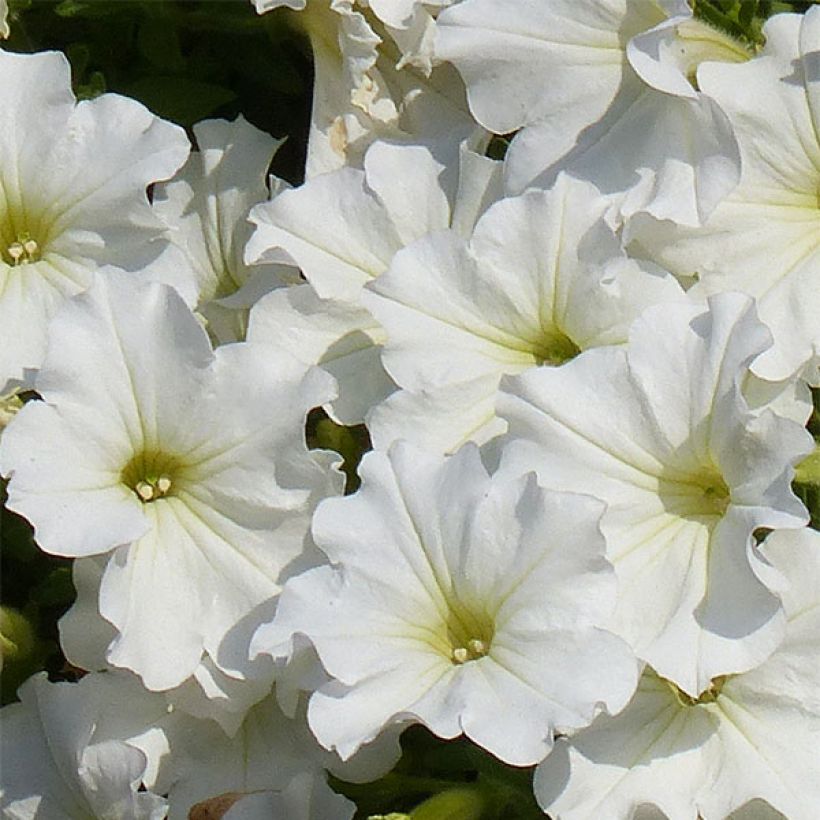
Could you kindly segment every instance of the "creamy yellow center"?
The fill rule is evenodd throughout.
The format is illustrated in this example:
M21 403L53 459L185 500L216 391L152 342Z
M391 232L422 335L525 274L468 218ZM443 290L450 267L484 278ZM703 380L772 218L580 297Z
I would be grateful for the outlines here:
M492 620L483 613L477 613L455 601L451 605L446 627L447 645L449 649L449 658L453 664L459 665L476 660L487 655L490 649L494 633L494 626Z
M173 494L179 477L180 469L180 462L175 456L158 451L146 450L134 456L123 469L121 473L121 481L144 503L149 503Z
M580 348L566 335L558 329L553 327L546 331L533 347L533 353L539 365L558 366L580 354Z
M670 681L663 679L673 692L676 698L681 705L686 707L714 703L719 697L726 682L731 676L727 675L722 675L713 679L707 688L696 697L692 697L678 688L675 684Z
M667 511L682 518L705 519L722 517L731 501L731 492L720 474L712 467L705 467L699 472L687 475L661 478L658 490L661 499Z

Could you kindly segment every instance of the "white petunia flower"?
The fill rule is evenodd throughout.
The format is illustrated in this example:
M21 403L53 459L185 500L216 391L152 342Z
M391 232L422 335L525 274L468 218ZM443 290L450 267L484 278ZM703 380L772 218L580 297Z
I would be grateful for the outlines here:
M244 339L248 310L263 294L299 274L291 268L280 265L260 265L250 268L245 265L242 254L253 229L247 218L253 205L268 199L267 172L273 155L281 144L240 117L234 122L208 120L195 124L194 131L198 148L174 179L155 188L153 208L170 230L172 243L181 250L189 263L196 308L207 320L209 332L221 343ZM273 196L284 188L284 183L272 177Z
M350 0L253 0L258 14L285 7L293 25L308 34L314 57L314 90L306 169L308 178L346 166L359 166L367 147L377 138L425 144L433 148L439 158L447 161L455 157L461 140L484 133L476 125L467 108L463 84L452 66L432 67L433 24L422 4L414 0L408 18L393 0L375 4ZM425 6L441 5L441 0L434 0Z
M571 738L559 740L553 752L537 769L533 786L540 805L556 820L628 820L639 805L655 805L671 820L690 820L697 815L705 820L764 820L786 817L790 820L815 820L820 799L820 601L820 533L807 529L796 532L779 531L768 536L760 550L791 583L783 597L786 616L785 640L763 664L743 674L718 677L693 698L648 669L631 704L616 717L603 716Z
M0 0L0 38L3 39L8 38L10 31L8 20L8 12L9 12L7 0Z
M297 820L349 820L355 815L356 807L350 800L335 792L322 780L307 773L303 773L294 777L286 787L278 792L266 791L245 796L236 802L224 816L224 820Z
M340 380L340 399L327 409L334 418L345 424L361 423L367 410L395 389L380 363L378 346L384 339L384 330L360 303L363 284L385 272L397 250L430 232L452 228L467 236L484 210L501 195L500 164L477 154L462 144L458 165L447 167L438 162L426 148L378 142L367 151L363 170L347 168L317 177L296 189L286 191L252 211L251 220L258 226L248 245L247 258L253 263L298 263L310 286L273 292L253 308L248 339L291 351L308 363L319 363Z
M295 261L321 298L356 302L364 285L387 270L396 251L427 234L451 227L468 236L480 215L502 194L500 179L501 164L478 155L463 144L458 163L450 167L441 163L423 146L409 146L378 142L367 151L363 169L347 168L312 179L300 187L284 192L252 210L251 221L257 226L245 253L250 264Z
M349 817L351 804L345 801L340 804L327 784L328 768L344 779L355 782L366 782L382 776L396 763L401 752L396 735L379 740L346 765L318 745L308 728L303 702L293 716L286 716L277 702L277 694L273 693L252 707L238 731L228 737L211 720L199 720L177 713L163 723L163 729L168 749L167 758L162 761L161 777L168 794L170 806L169 820L185 820L196 806L231 806L243 801L244 795L257 795L262 804L284 804L294 807L293 818L302 815L317 820L339 816ZM317 804L343 813L322 815L310 808ZM242 809L247 812L255 801L250 801Z
M256 303L251 311L247 337L248 341L268 345L291 354L309 364L319 364L336 379L340 386L338 398L324 408L338 424L355 425L361 423L370 407L395 390L395 385L383 368L380 356L384 330L367 310L353 303L319 298L310 284L279 289L265 296Z
M771 342L768 330L757 320L751 300L737 293L711 298L708 311L697 305L664 305L647 309L632 327L627 348L601 348L587 351L562 367L533 369L503 382L497 411L511 426L501 443L501 473L517 475L535 469L545 486L592 494L608 503L602 527L619 582L619 601L613 629L662 675L695 697L718 675L746 670L761 662L779 642L783 626L782 608L776 595L783 582L757 550L752 533L759 528L798 528L807 522L806 510L789 489L794 465L813 448L811 437L798 422L748 408L740 388L750 362Z
M431 448L452 451L467 439L482 443L505 428L494 412L500 377L540 365L559 365L589 347L626 342L629 324L650 304L684 298L682 290L671 275L645 269L625 257L617 237L604 220L607 203L594 186L561 175L550 192L532 191L494 204L481 218L468 242L452 231L434 233L399 251L387 272L370 284L364 303L387 331L383 355L386 370L402 389L369 414L368 425L378 449L399 438L410 439Z
M160 820L166 816L167 804L163 798L146 791L138 791L146 773L147 757L140 749L119 740L103 740L92 738L100 712L99 694L93 686L48 682L45 673L40 673L27 681L18 691L22 702L9 705L0 710L0 756L4 762L0 774L0 812L11 820L32 820L36 818L98 818L104 820Z
M228 736L234 735L242 723L249 708L269 694L275 673L271 666L257 663L243 665L241 680L226 673L205 653L199 665L185 681L175 688L164 690L161 695L169 707L192 716L216 721ZM72 565L72 579L76 592L75 602L58 623L61 648L66 658L73 666L90 671L111 671L107 659L107 648L117 639L117 629L99 613L100 588L109 556L103 554L75 560ZM261 622L265 617L258 610L254 615Z
M733 39L692 18L692 8L683 0L552 0L465 0L439 15L436 56L455 63L465 80L471 109L479 123L500 135L520 129L507 154L507 184L515 194L534 184L549 186L562 168L617 197L624 217L643 211L684 224L699 224L738 182L739 157L731 126L717 104L693 85L695 66L706 58L736 62L751 55Z
M699 85L723 107L738 138L743 163L740 185L720 204L702 228L692 229L646 220L631 226L636 247L680 275L698 279L692 293L711 294L734 289L755 296L761 317L772 329L776 344L753 365L760 375L777 380L791 375L820 349L820 113L820 62L817 57L820 40L820 8L812 8L804 15L776 15L765 24L766 45L759 57L743 65L705 64L698 71Z
M411 65L422 71L425 75L429 76L434 67L436 29L435 21L438 11L460 0L366 0L367 5L382 23L403 54L397 66ZM364 6L365 0L360 0Z
M310 726L320 743L346 758L390 725L419 721L440 737L452 738L462 733L513 766L538 762L551 749L553 729L586 726L602 707L618 712L633 693L637 678L636 660L622 641L597 627L609 614L615 594L613 573L603 557L604 544L597 526L603 505L587 496L546 492L537 487L533 476L505 483L489 479L475 447L466 447L450 459L429 455L400 441L388 452L366 454L361 466L362 488L355 496L321 505L314 518L314 537L334 565L306 571L286 584L273 624L258 630L251 649L282 656L295 636L306 635L332 680L312 693L308 711Z
M29 55L0 51L0 242L0 320L4 341L0 349L0 391L8 379L22 380L26 370L39 367L45 351L47 321L66 298L87 288L94 270L109 263L135 272L156 258L166 246L162 224L152 212L146 194L147 185L172 176L188 155L189 143L182 128L160 120L134 100L112 94L77 103L71 91L69 62L62 54L51 52Z
M151 690L179 687L200 666L205 653L222 672L241 679L247 664L245 632L252 627L252 612L278 593L282 573L310 563L308 525L314 503L340 485L340 478L306 450L303 433L307 411L333 397L332 379L268 348L244 344L224 346L213 352L203 329L175 291L163 285L134 285L121 273L99 278L92 289L68 303L51 324L49 351L35 386L45 401L29 403L6 429L0 443L0 470L10 478L8 505L32 521L38 543L47 552L80 557L111 553L100 585L99 611L119 633L107 651L107 662L136 671Z

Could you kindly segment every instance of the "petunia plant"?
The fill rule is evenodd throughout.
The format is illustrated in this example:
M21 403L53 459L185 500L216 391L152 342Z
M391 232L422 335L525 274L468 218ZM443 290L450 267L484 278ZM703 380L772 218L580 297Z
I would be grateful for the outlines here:
M28 820L815 820L820 804L820 185L820 7L800 0L41 0L0 0L0 818Z

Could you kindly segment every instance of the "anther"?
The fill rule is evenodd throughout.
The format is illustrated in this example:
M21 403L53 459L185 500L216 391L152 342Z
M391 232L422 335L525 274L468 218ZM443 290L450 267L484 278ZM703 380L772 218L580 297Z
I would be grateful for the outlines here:
M471 639L467 644L467 648L470 654L475 658L486 655L487 649L484 641L477 639Z
M145 481L139 481L135 487L135 490L139 497L144 501L149 501L153 499L155 494L155 489L153 485Z
M452 659L454 663L459 664L463 664L470 660L470 656L467 649L463 647L457 647L452 650Z

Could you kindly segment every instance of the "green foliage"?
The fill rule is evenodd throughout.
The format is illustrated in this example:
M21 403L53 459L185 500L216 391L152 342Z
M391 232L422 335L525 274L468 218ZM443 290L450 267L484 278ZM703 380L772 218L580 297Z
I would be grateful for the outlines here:
M691 0L695 15L714 26L758 49L766 43L762 30L764 21L774 14L785 12L804 12L813 4L812 0Z
M820 530L820 389L813 389L813 411L808 423L808 428L815 438L815 450L797 468L793 486L796 494L803 502L809 511L811 518L811 527Z
M46 669L53 675L69 676L57 639L57 621L75 599L75 592L71 579L70 560L45 555L35 544L31 527L26 520L5 508L5 482L0 487L3 505L0 509L0 599L3 603L0 630L3 659L3 673L0 688L0 701L3 705L16 699L16 691L20 683L35 672Z
M363 784L350 784L331 777L331 785L338 792L355 801L358 807L355 819L388 816L392 813L408 815L411 820L542 820L544 816L537 805L532 790L533 767L519 768L508 766L462 737L452 741L446 741L434 736L423 726L411 726L401 736L402 757L391 772L375 782Z
M322 411L315 410L308 419L306 434L308 445L311 449L328 449L339 453L343 459L342 468L346 476L346 495L355 492L361 483L356 469L364 453L371 449L369 435L364 424L353 427L346 427L336 424Z
M36 3L12 0L11 36L3 47L28 52L55 49L65 52L71 64L74 89L79 99L89 99L106 92L121 93L139 100L158 115L187 127L204 118L217 117L232 119L240 113L255 125L273 135L291 137L275 157L274 172L295 184L302 182L312 79L312 69L307 41L286 26L287 16L276 13L258 16L248 0L40 0Z

